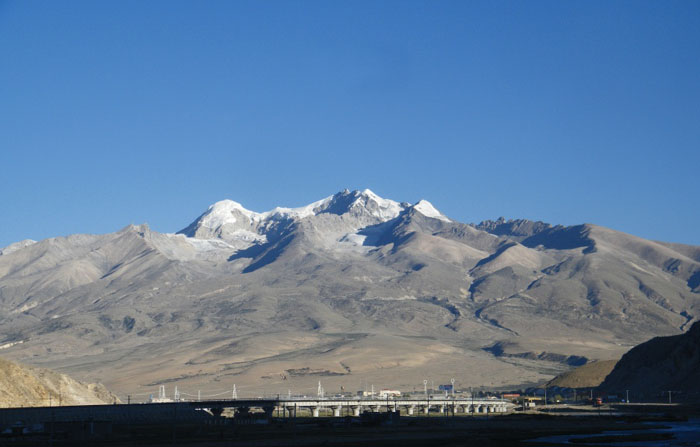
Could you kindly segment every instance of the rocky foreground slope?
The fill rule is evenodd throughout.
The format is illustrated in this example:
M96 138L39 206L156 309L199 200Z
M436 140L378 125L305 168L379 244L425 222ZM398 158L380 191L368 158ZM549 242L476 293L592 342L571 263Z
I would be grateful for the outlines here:
M229 200L216 203L178 234L162 234L142 224L104 235L76 235L18 244L0 254L0 348L6 357L55 368L125 393L153 393L161 383L190 393L226 390L237 384L240 395L315 393L319 379L328 391L381 387L422 388L424 379L440 385L455 377L458 386L502 387L541 382L565 370L592 360L617 358L636 344L658 335L682 334L700 316L700 247L650 241L595 225L554 226L540 222L496 220L470 225L451 220L426 201L410 204L384 199L368 191L342 191L302 208L279 208L260 214Z
M668 391L680 392L682 397L692 396L696 399L700 399L700 322L694 324L685 334L665 337L657 337L635 347L623 356L612 371L601 385L600 389L611 392L621 392L628 389L633 395L648 398L660 395L665 396Z
M102 384L87 384L77 381L66 375L48 369L31 367L0 359L0 407L14 407L66 405L110 404L118 401L117 397L111 393Z

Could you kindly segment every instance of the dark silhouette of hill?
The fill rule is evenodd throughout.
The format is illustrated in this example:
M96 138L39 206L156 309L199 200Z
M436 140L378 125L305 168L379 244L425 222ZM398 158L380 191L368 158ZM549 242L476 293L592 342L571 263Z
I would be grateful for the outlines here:
M700 322L694 324L686 333L680 335L654 338L633 348L623 356L612 371L601 385L601 389L610 392L620 392L627 390L636 395L650 397L662 394L670 390L697 397L700 392Z

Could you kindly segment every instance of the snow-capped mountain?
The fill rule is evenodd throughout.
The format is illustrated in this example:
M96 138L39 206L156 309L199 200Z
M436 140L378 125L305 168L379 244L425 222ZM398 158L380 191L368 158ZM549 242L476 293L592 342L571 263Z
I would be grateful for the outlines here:
M144 225L130 225L117 232L103 235L75 235L13 245L0 256L0 348L4 357L62 370L86 381L98 381L117 391L150 393L163 382L185 389L235 383L258 393L279 387L305 393L322 379L325 386L352 388L365 379L379 386L412 388L428 376L437 382L455 377L462 385L495 387L537 382L590 359L611 359L652 336L683 333L700 316L700 247L650 241L591 224L566 227L522 220L465 224L447 218L425 199L412 204L393 201L367 191L343 191L303 207L254 212L229 199L215 203L178 234L162 234Z
M239 249L248 248L256 244L263 244L277 240L282 237L302 220L325 214L343 216L343 230L336 240L347 241L352 239L351 235L363 228L387 222L410 210L414 210L428 217L450 222L448 218L443 215L428 201L422 200L415 204L401 203L380 197L367 188L363 191L343 191L303 207L293 208L285 208L279 207L267 212L254 212L243 207L240 203L230 200L219 201L213 205L186 228L177 233L193 238L202 239L220 239ZM338 228L320 228L329 233L337 233Z

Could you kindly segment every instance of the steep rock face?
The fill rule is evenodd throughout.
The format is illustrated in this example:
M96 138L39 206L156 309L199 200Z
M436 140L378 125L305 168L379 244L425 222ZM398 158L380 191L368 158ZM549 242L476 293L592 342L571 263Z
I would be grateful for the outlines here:
M700 322L694 324L685 334L665 337L657 337L635 347L625 354L599 388L613 392L628 390L635 395L651 397L669 391L679 391L696 398L700 397Z
M87 384L79 382L66 375L46 369L27 366L0 359L0 407L6 407L64 405L84 405L111 404L119 401L117 397L111 393L102 384Z
M385 199L367 191L343 191L302 208L279 208L258 214L231 200L216 203L178 234L161 234L143 225L126 227L116 233L47 239L0 256L0 347L6 357L67 371L84 380L105 382L110 388L131 393L153 393L161 383L205 389L223 382L255 390L315 387L321 370L329 386L357 387L360 381L410 388L428 377L438 381L454 377L466 386L503 386L540 382L584 361L619 357L628 348L655 335L682 334L700 314L696 280L700 273L696 247L648 241L591 224L565 227L521 220L473 226L450 220L424 200L413 205Z

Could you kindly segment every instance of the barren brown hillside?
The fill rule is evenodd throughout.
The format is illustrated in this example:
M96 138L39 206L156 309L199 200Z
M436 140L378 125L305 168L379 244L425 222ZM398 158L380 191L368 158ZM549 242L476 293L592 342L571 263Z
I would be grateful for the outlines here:
M599 386L613 369L619 360L603 360L586 364L570 371L568 371L556 377L548 383L548 387L577 388L590 388Z
M27 366L0 359L0 407L98 404L112 403L119 400L101 384L85 384L77 381L64 374L47 369Z

